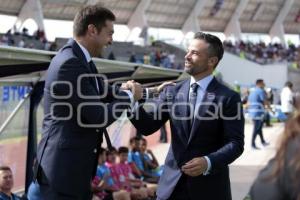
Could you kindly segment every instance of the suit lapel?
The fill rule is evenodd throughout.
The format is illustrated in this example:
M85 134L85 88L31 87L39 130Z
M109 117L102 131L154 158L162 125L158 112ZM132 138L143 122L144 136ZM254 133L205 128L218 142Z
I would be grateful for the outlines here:
M177 110L180 112L175 114L179 114L180 117L187 117L188 113L187 105L188 101L189 91L190 79L185 81L184 81L180 88L179 89L176 95L175 102L178 106L179 109ZM189 132L188 123L189 121L186 119L181 119L180 122L183 129L184 130L182 134L181 132L180 135L185 142L186 143L188 139Z
M201 123L201 117L204 117L206 113L210 106L212 106L213 101L215 100L216 94L215 92L218 85L219 84L215 78L213 78L211 82L209 84L203 97L198 110L198 117L195 117L191 130L190 136L188 141L188 145L190 143L195 134L199 133L199 126ZM199 118L200 116L200 120Z
M87 61L85 56L83 52L75 40L71 39L69 40L67 45L71 46L74 53L79 59L82 63L88 70L90 74L94 74L95 72L93 71L96 71L92 69L90 65ZM89 80L90 82L93 86L97 92L97 93L99 92L96 85L97 84L94 78L93 77L89 77ZM97 69L96 70L97 72Z

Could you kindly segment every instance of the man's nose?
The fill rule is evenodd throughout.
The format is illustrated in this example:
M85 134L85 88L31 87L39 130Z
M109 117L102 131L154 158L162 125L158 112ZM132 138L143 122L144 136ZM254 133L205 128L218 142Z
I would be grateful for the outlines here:
M190 53L187 53L185 56L185 60L188 60L190 57Z

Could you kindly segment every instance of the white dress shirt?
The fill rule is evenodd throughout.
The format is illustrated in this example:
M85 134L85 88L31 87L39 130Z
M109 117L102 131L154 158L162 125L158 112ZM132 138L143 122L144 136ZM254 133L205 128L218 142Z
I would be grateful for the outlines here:
M88 62L92 61L92 59L89 52L88 53L87 49L78 42L76 40L76 42L79 46L84 54L85 57L87 62L90 63ZM132 92L129 90L121 90L127 93L130 99L131 103L131 108L132 108L135 102L133 96ZM99 93L99 86L97 78L95 77L97 89Z
M192 92L192 88L191 85L196 82L199 86L197 89L197 98L195 108L198 109L203 99L205 93L209 84L212 80L213 79L213 75L209 75L198 81L195 80L194 77L191 77L190 84L189 99L190 97ZM211 168L211 163L210 159L206 156L203 157L206 159L208 165L207 170L202 174L204 175L208 175ZM194 112L194 116L196 113L198 112Z

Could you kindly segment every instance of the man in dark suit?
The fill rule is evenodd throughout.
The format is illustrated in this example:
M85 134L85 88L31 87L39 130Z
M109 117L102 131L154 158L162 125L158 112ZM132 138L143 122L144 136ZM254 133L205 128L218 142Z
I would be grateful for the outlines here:
M170 148L165 161L164 170L159 183L157 194L159 200L197 200L201 199L206 200L210 199L215 200L228 200L232 199L231 194L228 164L232 162L242 154L244 143L244 120L240 97L237 93L220 83L212 76L212 73L223 56L223 47L221 41L216 37L212 35L199 32L195 34L195 38L192 40L185 58L185 71L192 76L190 79L178 83L174 86L168 86L161 92L159 97L147 101L148 106L139 106L133 114L131 121L140 133L147 135L151 134L157 130L168 120L170 120L172 139Z
M104 80L96 76L97 72L96 66L90 57L98 57L104 47L112 42L114 15L110 10L96 5L92 5L84 8L76 14L73 27L74 37L57 54L52 60L46 75L44 94L44 106L43 135L37 151L37 160L35 168L35 175L37 182L40 186L43 200L63 200L67 199L74 200L86 200L91 199L91 195L90 184L97 165L97 154L102 142L102 134L105 128L113 122L121 115L122 111L128 108L135 100L139 100L142 95L142 88L136 84L129 85L129 89L135 92L116 89L106 84Z

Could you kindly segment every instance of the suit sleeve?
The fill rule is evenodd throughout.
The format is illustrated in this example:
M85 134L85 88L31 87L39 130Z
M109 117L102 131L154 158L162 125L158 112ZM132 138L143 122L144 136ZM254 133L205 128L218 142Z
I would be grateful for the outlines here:
M79 77L84 74L88 74L86 66L82 65L80 61L76 58L73 58L64 63L61 67L58 73L58 81L66 81L70 83L70 87L72 87L72 92L70 97L62 100L56 99L55 102L61 101L66 102L71 104L73 109L73 113L76 113L77 118L85 125L97 125L98 128L103 128L108 126L118 118L122 113L126 109L130 106L130 99L127 93L122 91L117 91L115 96L113 92L113 88L109 85L105 85L103 81L100 85L100 90L103 97L99 97L99 93L92 84L91 77L87 78L83 78L79 82ZM56 84L53 88L54 93L58 96L68 94L70 90L69 85L68 87L64 84ZM90 98L91 96L95 96L95 98Z
M224 144L221 148L214 152L208 155L212 165L211 172L219 168L222 168L233 162L237 158L241 155L244 149L244 119L241 100L240 101L240 96L235 92L234 95L224 102L222 107L221 118L223 126L223 130Z
M168 87L166 87L160 94L157 98L150 99L143 104L139 104L137 108L133 113L129 113L130 117L129 115L130 120L137 130L142 134L147 136L153 133L162 127L166 122L169 118L167 95L167 91Z

